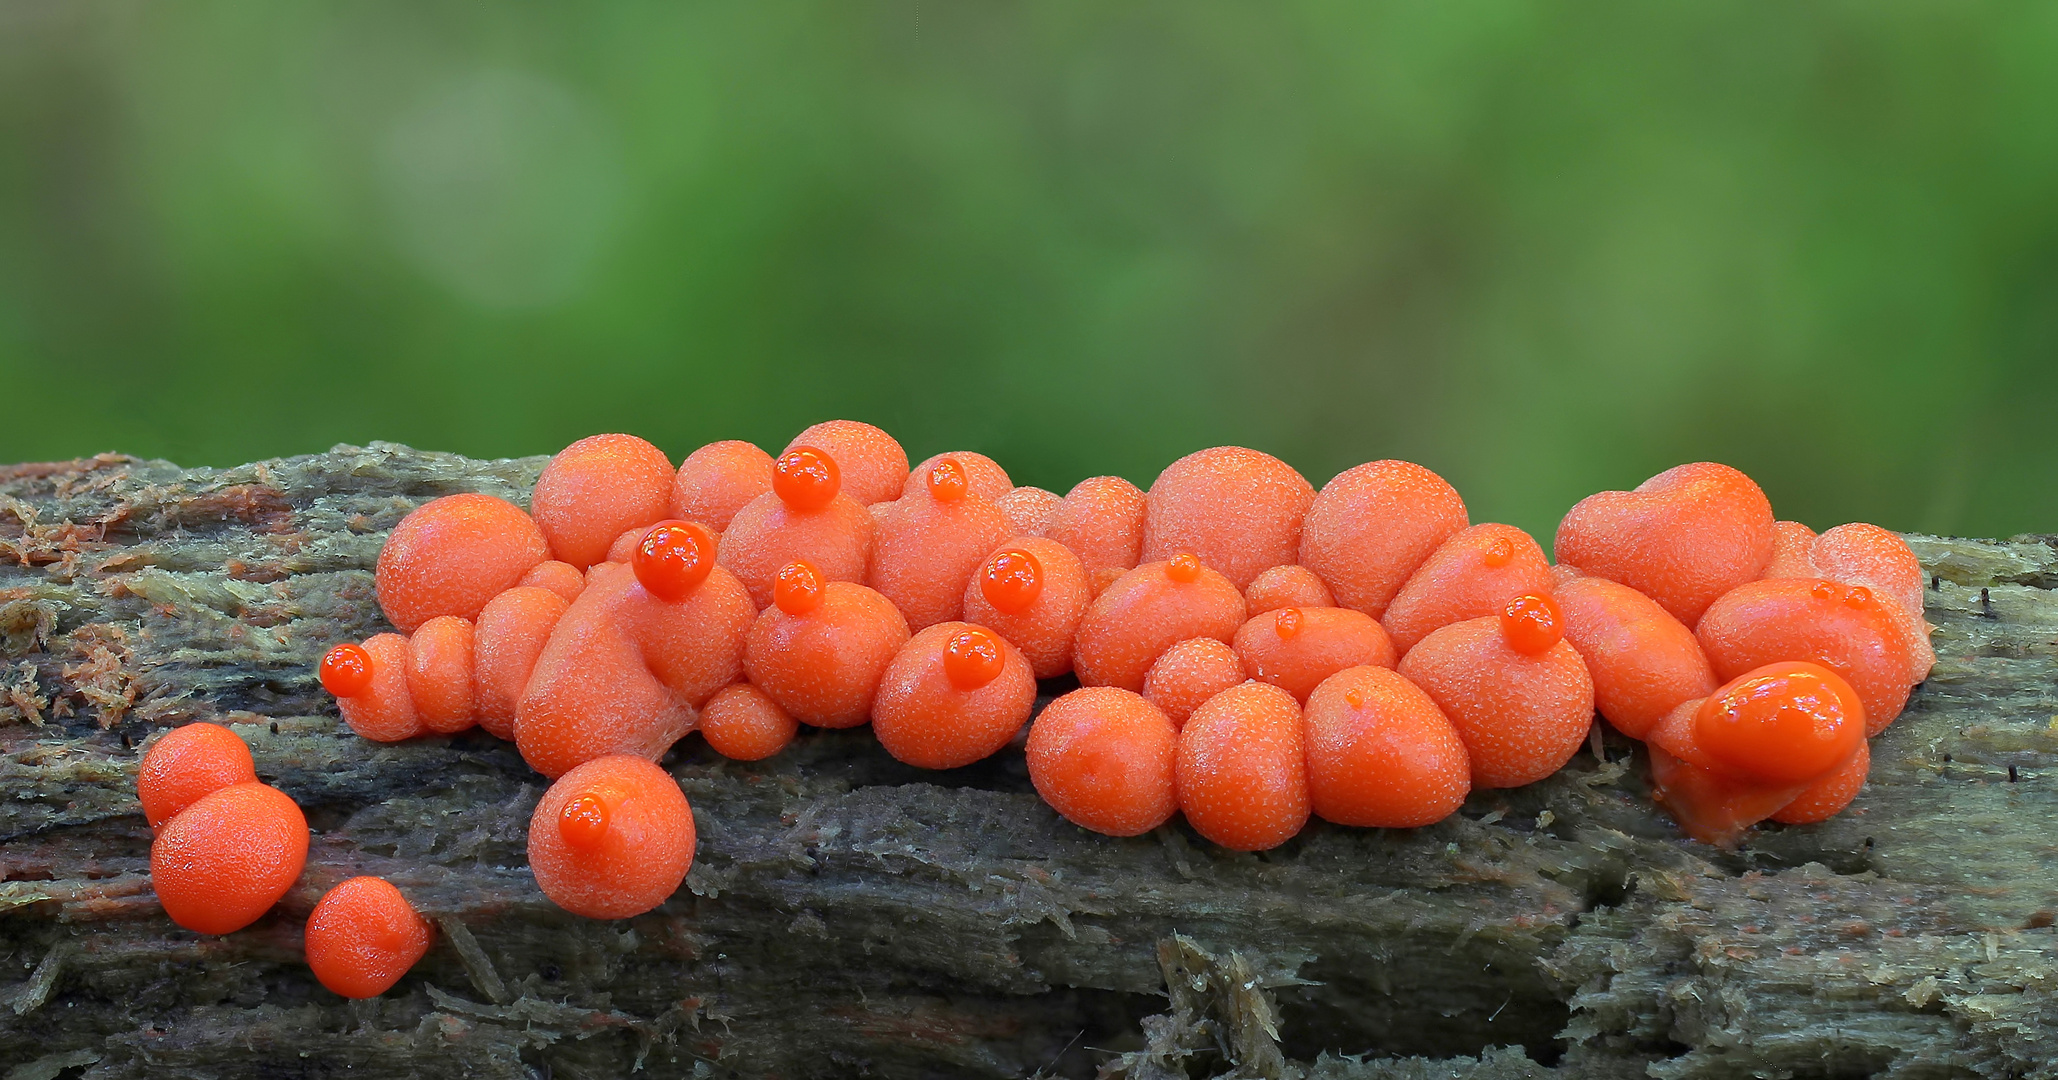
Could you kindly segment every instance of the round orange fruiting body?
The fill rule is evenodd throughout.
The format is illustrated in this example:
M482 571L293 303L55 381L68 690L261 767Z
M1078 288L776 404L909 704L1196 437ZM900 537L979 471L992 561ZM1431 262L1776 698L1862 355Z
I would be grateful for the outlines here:
M1197 832L1218 845L1238 851L1268 850L1297 835L1311 814L1302 711L1287 692L1265 683L1246 682L1214 696L1194 711L1179 732L1176 772L1179 805Z
M895 604L913 630L962 618L964 592L988 555L1009 538L1012 524L993 502L949 478L958 477L955 458L947 458L929 467L929 479L946 478L940 485L914 486L901 499L874 509L877 531L867 583Z
M1253 616L1286 607L1312 608L1338 606L1330 590L1313 571L1299 565L1284 565L1270 568L1260 573L1245 590L1247 611Z
M1694 626L1712 602L1735 587L1758 578L1772 559L1775 528L1770 503L1756 483L1738 470L1719 464L1703 462L1681 465L1650 478L1633 490L1595 493L1573 507L1559 525L1553 547L1558 559L1587 575L1606 578L1639 589L1688 626Z
M1084 829L1110 836L1136 836L1164 824L1179 809L1174 780L1178 735L1170 720L1136 693L1112 687L1084 687L1057 698L1034 718L1027 741L1026 756L1031 781L1044 801L1063 817Z
M699 728L711 748L731 760L754 761L772 757L790 744L798 731L799 723L759 688L747 682L738 682L718 691L702 709Z
M138 769L137 792L147 822L154 833L189 806L214 790L256 780L252 755L247 744L227 728L204 722L193 722L169 730L146 751Z
M318 668L318 678L325 689L334 696L339 698L359 696L371 689L373 678L373 663L371 657L361 646L351 643L343 643L335 646L325 654Z
M1143 697L1166 714L1176 728L1182 727L1194 709L1217 694L1247 680L1244 662L1231 646L1214 638L1191 638L1176 643L1165 650L1152 664L1145 676Z
M1848 586L1821 579L1764 579L1739 585L1707 608L1695 633L1718 679L1733 679L1768 663L1804 657L1829 668L1854 687L1863 703L1869 736L1878 734L1902 711L1910 691L1914 649L1909 621L1896 605L1879 599L1863 586Z
M1642 739L1651 727L1682 702L1706 697L1715 691L1718 681L1694 634L1656 602L1630 587L1604 578L1580 577L1560 582L1553 595L1565 622L1565 638L1586 662L1593 681L1597 711L1614 727L1631 738Z
M324 894L309 916L305 929L305 955L310 969L323 986L345 998L360 999L375 997L394 986L426 953L434 936L431 926L392 884L379 877L361 876L346 879Z
M408 641L409 650L407 676L408 694L421 723L429 732L449 734L473 727L477 720L474 671L475 629L472 623L456 616L440 616L423 624Z
M1563 641L1536 655L1522 654L1509 645L1498 615L1458 622L1435 630L1402 658L1397 671L1428 693L1454 726L1468 751L1474 788L1512 788L1542 780L1561 769L1587 740L1594 714L1592 681L1579 654Z
M753 602L761 609L772 604L775 575L793 561L808 561L825 580L863 583L873 557L875 525L873 515L840 489L839 468L834 459L804 446L782 455L773 493L761 496L740 509L720 538L718 562L747 585Z
M1310 801L1314 815L1338 824L1362 827L1411 828L1442 821L1461 806L1472 787L1470 757L1455 728L1427 693L1394 671L1382 667L1362 666L1340 671L1320 684L1308 699L1305 714Z
M474 627L474 691L480 726L501 739L512 739L517 708L539 658L557 624L571 604L560 593L543 587L524 586L506 591L489 602Z
M936 466L946 461L950 462L964 482L964 490L994 503L1014 490L1013 482L1004 469L990 457L969 451L948 451L933 456L914 466L907 478L900 496L904 497L928 483Z
M525 575L549 557L545 536L534 519L510 502L483 494L465 493L436 498L410 512L390 533L380 551L375 568L375 587L382 610L398 630L409 634L431 618L450 614L472 620L494 595L518 584Z
M517 587L532 587L545 589L558 595L567 603L574 601L585 586L585 574L579 569L559 560L546 560L530 570L521 580Z
M797 615L775 605L761 612L749 630L743 662L748 678L798 721L813 726L837 728L858 726L868 719L882 674L909 639L908 625L891 602L874 590L848 582L824 582L817 605Z
M1729 682L1703 701L1694 718L1695 741L1717 762L1766 784L1811 783L1842 765L1864 741L1864 712L1856 691L1832 670L1810 663L1784 662L1763 666Z
M839 464L845 492L861 505L866 506L898 498L910 473L907 456L900 443L884 430L872 425L850 420L832 420L810 426L794 438L787 448L814 447L825 452Z
M1282 688L1303 703L1319 684L1337 672L1362 665L1392 668L1398 658L1384 630L1369 616L1353 609L1330 607L1288 608L1253 616L1238 629L1232 643L1248 678Z
M697 833L689 803L674 779L660 767L638 756L616 755L594 759L565 772L544 795L530 819L527 857L538 884L548 898L570 913L598 919L619 919L641 914L661 905L682 883L693 861Z
M222 787L203 796L165 823L151 844L151 883L167 915L178 925L204 934L226 934L245 927L265 914L291 887L303 869L310 836L304 816L289 797L263 783L247 782Z
M531 511L554 557L582 570L604 560L613 541L628 530L651 524L667 516L675 472L666 454L645 440L624 434L602 434L578 440L555 455L538 478L531 499Z
M725 530L737 512L755 498L772 490L774 470L772 457L754 444L738 440L723 440L702 446L687 457L674 476L667 513L674 519L698 522L715 531Z
M1036 694L1035 680L1026 660L1001 638L971 624L953 622L934 625L916 633L898 653L881 678L872 713L873 729L882 746L898 760L921 768L946 769L972 764L1004 748L1030 717Z
M1304 517L1315 497L1314 488L1291 466L1271 455L1241 447L1225 446L1201 450L1175 461L1156 478L1148 494L1141 559L1165 559L1182 550L1195 553L1207 565L1226 576L1241 592L1266 568L1296 561Z
M1091 582L1079 558L1062 544L1046 539L1017 535L985 561L966 588L963 599L965 621L991 628L1020 650L1038 678L1053 678L1073 669L1073 641L1080 620L1093 598Z
M1096 594L1139 563L1147 506L1147 494L1121 477L1101 476L1080 481L1068 493L1046 524L1042 535L1067 547L1079 557Z
M408 640L397 634L383 633L366 640L360 647L371 662L372 677L369 684L362 692L338 699L339 710L346 724L360 736L379 742L396 742L422 735L426 729L414 708L408 685L411 656Z
M1387 607L1381 620L1398 653L1404 655L1434 629L1461 621L1500 614L1511 599L1526 594L1549 594L1554 583L1550 568L1539 546L1523 530L1503 524L1488 523L1464 528L1444 543L1411 575Z
M1411 462L1384 460L1362 464L1337 475L1318 492L1305 515L1297 562L1318 575L1334 594L1334 605L1357 609L1379 620L1405 583L1436 550L1470 524L1466 508L1460 495L1435 472Z
M1168 561L1147 563L1128 572L1100 593L1082 616L1074 639L1074 667L1083 685L1113 685L1138 692L1151 665L1169 646L1189 638L1210 637L1229 642L1245 620L1244 598L1234 583L1183 552Z
M647 592L661 600L676 601L684 598L705 581L716 565L718 547L716 538L703 526L689 521L667 520L649 527L637 545L631 558L631 565L638 581Z

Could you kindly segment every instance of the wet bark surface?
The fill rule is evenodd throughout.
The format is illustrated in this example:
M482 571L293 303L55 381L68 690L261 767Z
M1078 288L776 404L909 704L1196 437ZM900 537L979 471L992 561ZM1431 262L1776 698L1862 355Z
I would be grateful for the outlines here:
M544 900L523 862L527 819L545 785L510 746L478 732L384 747L348 733L312 673L326 647L384 629L369 574L385 531L426 498L476 489L523 502L543 459L488 462L380 445L214 471L112 457L0 469L0 1077L551 1076L1001 1076L1630 1077L2058 1076L2058 774L2058 551L2046 537L1993 541L1910 538L1935 580L1927 595L1937 670L1874 749L1872 781L1849 812L1821 826L1763 829L1736 853L1684 841L1649 801L1637 747L1611 738L1542 785L1476 795L1457 818L1415 831L1348 830L1317 823L1279 850L1254 856L1217 850L1178 823L1131 841L1092 836L1056 818L1032 793L1018 748L967 769L931 774L896 764L863 732L811 732L770 762L728 763L691 736L665 760L693 803L701 844L685 888L656 912L612 923L572 918ZM230 725L251 743L260 775L299 801L315 831L306 875L275 912L247 930L216 939L179 930L154 903L134 776L142 745L156 730L200 718ZM320 989L300 959L300 924L324 888L359 872L389 877L442 927L431 954L389 995L353 1004Z

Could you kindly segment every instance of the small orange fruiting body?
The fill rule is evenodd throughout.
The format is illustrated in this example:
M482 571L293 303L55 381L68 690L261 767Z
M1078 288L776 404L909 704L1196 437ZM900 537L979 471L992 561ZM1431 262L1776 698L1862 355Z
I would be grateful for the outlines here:
M700 523L711 530L724 531L739 510L755 498L772 490L774 470L772 457L751 442L728 440L703 445L686 458L674 476L667 510L672 518Z
M1148 494L1141 559L1167 559L1177 552L1190 551L1242 590L1267 568L1296 561L1304 517L1315 497L1314 488L1293 468L1274 456L1241 447L1225 446L1201 450L1175 461L1158 476Z
M840 467L844 491L861 505L865 506L898 498L910 473L906 454L900 443L885 431L873 425L847 420L832 420L813 425L801 432L788 446L788 450L802 446L819 448L833 458Z
M515 714L537 660L570 602L557 592L541 587L524 586L506 591L487 604L474 627L474 689L480 726L499 738L513 739Z
M1093 596L1090 581L1078 557L1063 545L1047 539L1017 535L985 561L966 588L963 599L965 621L992 628L1022 652L1039 679L1063 675L1073 667L1073 640L1078 624Z
M1110 836L1136 836L1164 824L1179 809L1174 780L1178 735L1170 720L1136 693L1112 687L1084 687L1055 699L1033 721L1025 750L1030 778L1041 798L1063 817L1084 829Z
M839 468L833 459L802 446L780 458L784 480L775 475L775 492L757 498L739 510L720 538L718 562L747 585L753 602L761 609L773 603L774 576L794 561L808 561L825 580L863 583L874 552L874 516L833 482Z
M152 745L139 764L137 784L139 800L150 828L155 832L189 806L214 790L257 780L249 745L227 728L204 722L194 722L169 730Z
M1074 667L1083 685L1111 685L1138 692L1151 665L1169 646L1192 637L1213 637L1228 643L1245 620L1244 598L1234 583L1191 558L1191 553L1181 553L1169 561L1147 563L1128 572L1100 593L1082 615L1074 640Z
M222 787L203 796L165 823L151 844L151 883L167 915L178 925L204 934L227 934L255 922L279 900L299 877L304 864L310 836L303 813L285 794L263 783L249 782Z
M675 473L667 456L648 441L625 434L604 434L581 439L554 456L537 480L531 500L531 512L548 543L552 557L582 569L604 560L612 541L628 530L651 524L667 516Z
M491 597L514 585L550 555L537 522L510 502L482 494L464 493L431 500L411 512L391 531L378 556L375 572L376 591L383 612L402 633L410 633L431 618L449 614L473 620Z
M1426 693L1397 673L1381 667L1363 666L1344 670L1325 680L1309 697L1305 713L1310 800L1313 812L1326 820L1348 826L1399 828L1416 827L1441 821L1460 807L1472 788L1470 757L1454 726Z
M797 733L799 724L758 687L746 682L737 682L718 691L701 711L700 730L711 748L731 760L756 761L773 756L789 745Z
M1288 608L1253 616L1236 633L1233 644L1248 678L1280 687L1302 702L1326 679L1344 669L1365 665L1390 668L1397 662L1394 649L1382 627L1368 615L1353 609L1330 607Z
M362 643L361 649L371 660L372 679L363 692L338 699L338 706L345 723L360 736L380 742L396 742L421 735L426 729L415 710L409 690L410 649L407 639L397 634L385 633L376 635Z
M423 624L408 641L407 687L416 715L427 731L446 734L467 730L477 722L474 673L475 629L471 622L456 616L440 616Z
M1524 594L1549 594L1554 580L1541 549L1525 532L1512 526L1488 523L1462 529L1438 548L1408 579L1387 607L1381 620L1398 653L1404 655L1433 630L1459 621L1501 614L1508 602Z
M1188 821L1203 837L1231 850L1256 851L1275 847L1298 834L1311 813L1302 710L1289 693L1264 683L1248 682L1220 693L1195 709L1179 732L1176 772L1178 799Z
M1204 637L1183 640L1166 649L1152 664L1145 675L1143 696L1165 714L1177 728L1182 727L1195 708L1217 694L1247 680L1243 660L1231 646L1217 639Z
M932 481L935 467L948 460L963 483L963 490L994 503L1014 490L1013 482L1003 468L990 457L969 451L947 451L933 456L914 466L898 495L902 497L920 490Z
M351 643L343 643L335 646L325 654L319 666L318 677L325 690L338 698L359 696L370 690L373 682L374 670L371 657L361 646Z
M1804 658L1830 668L1855 688L1862 701L1870 735L1876 735L1901 713L1912 685L1913 651L1906 615L1889 601L1882 601L1863 586L1848 586L1821 579L1765 579L1740 585L1710 605L1695 632L1717 677L1730 680L1769 663Z
M695 824L688 801L672 776L640 756L612 755L591 760L561 775L540 800L529 825L528 858L538 884L548 898L570 913L598 919L628 918L656 908L675 892L691 867L696 840Z
M1068 547L1080 558L1096 594L1139 563L1148 497L1132 483L1119 477L1101 476L1080 481L1068 493L1044 527L1043 535Z
M1798 522L1780 520L1774 522L1773 543L1773 554L1761 576L1768 578L1814 578L1822 576L1814 566L1812 548L1817 535L1810 527Z
M1311 503L1305 518L1298 555L1299 564L1315 572L1335 595L1334 605L1358 609L1378 620L1414 572L1442 545L1470 523L1465 505L1456 491L1436 473L1412 462L1386 460L1361 464L1332 478Z
M1474 788L1507 788L1533 783L1559 771L1586 740L1594 717L1592 681L1579 654L1563 641L1536 655L1525 655L1510 646L1498 615L1457 622L1434 631L1402 658L1397 670L1425 691L1451 721L1468 750Z
M945 484L939 489L911 484L908 495L876 509L877 531L867 583L895 604L913 630L962 617L964 592L985 558L1011 536L1011 522L990 500L960 485ZM954 457L930 466L929 476L953 476ZM958 492L952 498L939 498L937 491Z
M1586 662L1594 684L1597 710L1614 728L1633 738L1642 739L1650 728L1681 703L1713 694L1718 680L1693 633L1657 603L1628 586L1602 578L1582 577L1559 584L1554 595L1565 624L1565 638Z
M1728 466L1703 462L1678 466L1656 475L1629 492L1611 491L1594 494L1573 507L1559 526L1553 546L1558 559L1589 575L1617 581L1644 592L1687 626L1694 626L1708 606L1729 590L1759 577L1773 557L1774 517L1763 491L1748 476Z
M882 746L898 760L921 768L946 769L969 765L1002 749L1029 718L1036 696L1035 680L1026 659L1003 639L971 624L947 621L917 632L884 671L872 711L873 729Z
M717 540L702 526L691 521L667 520L649 527L633 551L631 564L638 581L652 596L665 601L682 600L705 581L717 563Z
M392 884L379 877L362 876L346 879L324 894L308 918L305 929L305 951L308 965L322 985L343 997L357 999L376 997L392 987L425 955L434 936L430 925Z
M546 560L530 570L520 581L518 587L534 587L546 589L560 596L567 604L576 599L585 586L585 575L580 569L560 560Z
M775 605L761 612L749 630L743 664L750 680L802 724L836 728L859 726L869 717L881 675L910 638L907 624L893 604L877 592L864 586L834 581L823 584L817 606L795 615Z
M1062 497L1053 492L1035 486L1018 486L993 501L1010 520L1013 535L1041 537L1062 502Z
M1286 607L1312 608L1338 606L1330 590L1313 571L1299 565L1283 565L1270 568L1260 573L1245 590L1247 611L1253 616Z
M1781 662L1760 667L1732 681L1704 700L1694 717L1694 741L1721 765L1766 783L1811 783L1842 765L1864 740L1864 709L1851 685L1828 669L1806 662Z

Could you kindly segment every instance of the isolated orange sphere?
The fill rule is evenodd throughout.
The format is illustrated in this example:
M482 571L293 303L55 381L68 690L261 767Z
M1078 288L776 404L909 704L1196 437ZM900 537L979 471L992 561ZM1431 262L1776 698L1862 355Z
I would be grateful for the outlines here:
M532 816L529 829L528 858L539 887L552 901L571 913L598 919L628 918L658 907L679 888L691 866L697 838L689 803L675 780L657 765L638 757L615 755L591 760L564 773L545 794Z
M374 997L389 989L427 953L434 932L395 886L379 877L359 876L345 880L324 894L310 915L305 928L305 955L310 968L322 985L343 997L357 999Z

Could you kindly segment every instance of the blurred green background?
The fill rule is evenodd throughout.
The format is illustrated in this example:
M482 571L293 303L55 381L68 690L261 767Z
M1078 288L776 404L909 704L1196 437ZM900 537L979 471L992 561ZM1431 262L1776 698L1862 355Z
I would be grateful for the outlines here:
M179 4L0 1L0 462L112 450L215 465L381 438L476 455L539 454L603 429L641 433L678 458L705 440L743 436L776 451L805 423L842 415L888 426L916 459L946 448L987 451L1025 482L1056 488L1108 471L1145 483L1177 455L1233 442L1277 452L1317 482L1363 459L1406 456L1447 474L1482 519L1549 532L1572 501L1690 459L1721 459L1759 477L1782 516L1977 535L2058 528L2058 7L1875 3L1287 3Z

